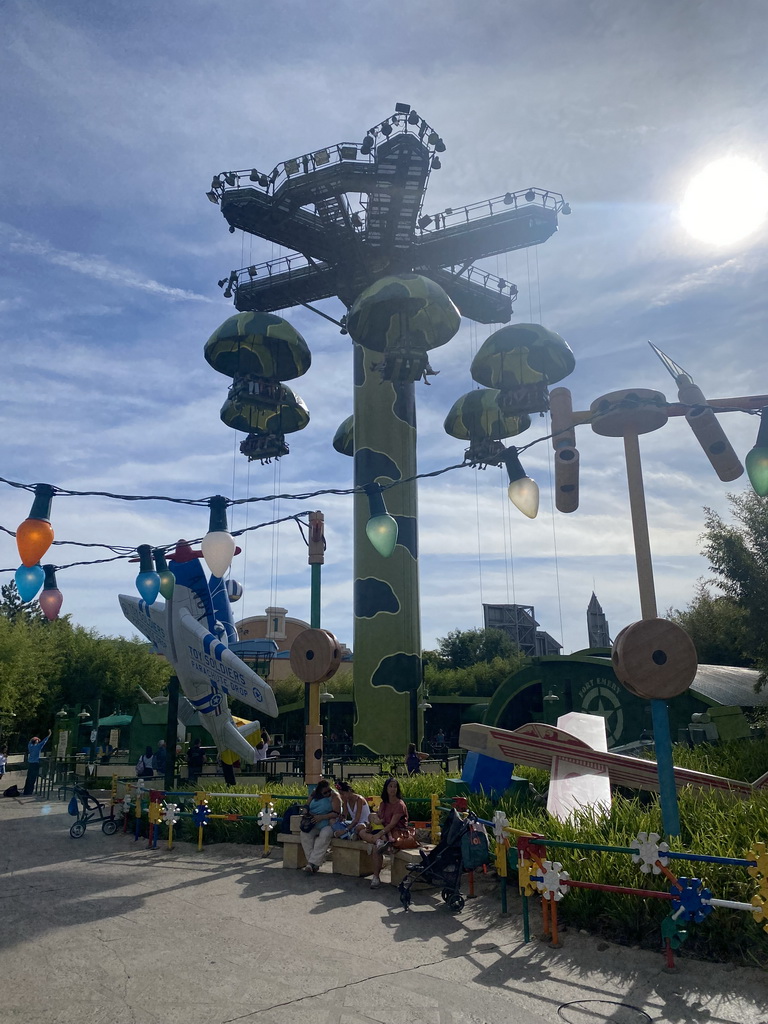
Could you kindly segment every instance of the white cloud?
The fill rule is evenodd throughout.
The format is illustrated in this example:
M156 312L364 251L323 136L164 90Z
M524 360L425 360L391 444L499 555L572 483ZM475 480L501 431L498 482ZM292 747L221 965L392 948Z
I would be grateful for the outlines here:
M329 447L335 428L352 410L351 347L335 328L299 307L286 314L313 348L313 366L294 386L310 407L311 425L290 439L291 455L275 466L248 465L235 449L241 438L218 420L228 381L204 363L201 346L232 310L214 286L231 269L281 255L280 247L232 234L204 195L212 174L228 167L263 166L335 141L356 140L398 100L410 101L444 136L448 150L430 181L427 212L536 184L564 192L574 210L547 245L488 261L488 269L520 285L515 320L541 319L572 343L578 366L566 384L580 410L609 390L645 386L674 394L672 382L646 345L649 337L694 375L708 396L768 392L768 350L763 343L765 243L718 257L685 239L674 214L687 177L719 147L746 148L764 159L764 111L752 98L766 93L764 8L752 4L738 22L719 4L681 26L678 11L644 3L624 8L599 0L584 6L542 0L535 18L517 19L511 54L508 6L416 0L406 8L370 9L365 47L356 40L358 5L344 1L321 13L313 3L262 6L232 0L225 19L212 18L204 3L147 7L120 21L106 9L91 20L35 2L10 4L0 106L7 124L0 239L6 250L0 297L4 378L0 422L5 442L2 476L78 489L193 497L216 493L259 496L352 486L352 464ZM551 515L548 442L530 448L522 461L542 486L542 518L531 524L508 507L502 471L459 470L420 484L422 617L426 645L452 628L481 624L481 602L515 599L534 605L544 628L558 636L562 615L566 650L585 645L584 610L594 585L615 631L638 613L621 441L600 437L580 426L581 508L573 516ZM697 552L703 504L725 510L727 486L716 480L685 423L673 422L641 442L660 609L686 603L706 565ZM205 532L206 510L177 505L60 497L53 508L59 538L157 544ZM457 397L474 386L468 371L473 353L494 328L466 324L451 343L434 353L432 387L417 386L420 471L461 462L464 444L444 434L442 420ZM315 506L325 510L329 547L323 575L323 621L351 646L351 498L326 494L316 499L262 502L232 510L235 529ZM235 570L244 577L250 614L275 600L308 617L307 555L294 525L252 531ZM131 589L135 566L119 563L62 572L66 606L78 620L109 632L127 632L114 596ZM755 420L733 414L722 420L740 454L754 442ZM29 511L28 492L8 491L1 524L13 528ZM14 565L13 543L0 535L0 561ZM547 432L538 419L520 445ZM80 555L57 547L55 558L72 562ZM321 308L338 317L341 303L328 301Z
M203 302L213 302L211 298L182 289L170 287L152 279L144 277L128 268L116 265L103 257L56 249L44 240L38 239L5 223L0 223L0 239L11 253L35 257L41 260L103 282L171 298Z

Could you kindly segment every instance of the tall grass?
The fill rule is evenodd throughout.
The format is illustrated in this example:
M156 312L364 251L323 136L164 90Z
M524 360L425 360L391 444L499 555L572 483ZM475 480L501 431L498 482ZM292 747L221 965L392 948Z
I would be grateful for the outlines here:
M615 794L609 812L599 816L585 810L565 824L549 816L541 800L529 799L522 803L505 798L494 802L484 796L470 797L469 805L480 817L491 818L495 809L503 809L513 827L559 840L630 848L639 831L663 833L660 804L657 796L645 793L632 797ZM743 800L720 792L686 788L679 793L681 835L669 840L670 850L744 859L756 842L768 842L768 789ZM561 917L574 926L601 932L616 941L655 946L660 943L660 922L671 910L663 901L572 888L560 905ZM768 967L768 934L745 912L716 909L703 923L691 925L686 948L715 959L734 959L753 965ZM665 877L642 874L629 855L583 851L553 848L550 859L559 861L575 880L669 890ZM768 740L693 748L674 747L675 764L738 779L753 780L768 768ZM749 903L756 890L756 883L742 867L672 860L668 868L679 877L699 877L715 898ZM519 768L515 773L528 778L540 793L548 783L548 772Z

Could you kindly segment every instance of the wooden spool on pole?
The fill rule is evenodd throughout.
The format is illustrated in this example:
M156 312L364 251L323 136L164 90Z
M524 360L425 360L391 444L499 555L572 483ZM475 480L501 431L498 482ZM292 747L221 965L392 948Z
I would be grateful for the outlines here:
M688 634L679 626L669 620L654 618L636 622L622 630L617 637L613 647L612 662L618 679L629 691L641 698L667 700L684 693L691 685L696 675L697 657L694 645Z
M305 781L307 785L316 785L322 775L323 747L323 734L320 719L320 684L330 679L338 670L341 659L341 649L337 638L327 630L318 628L303 630L295 639L291 647L290 660L291 669L297 677L306 683L309 695L308 722L305 732Z
M590 406L592 431L602 436L623 437L641 611L644 621L657 621L657 610L638 436L663 427L668 417L666 397L660 392L644 389L633 389L610 393L594 401ZM667 705L664 699L651 698L651 707L664 832L669 836L679 835L680 827ZM630 671L632 678L627 688L639 695L637 673ZM633 624L622 637L622 644L627 639ZM639 679L640 688L648 683Z

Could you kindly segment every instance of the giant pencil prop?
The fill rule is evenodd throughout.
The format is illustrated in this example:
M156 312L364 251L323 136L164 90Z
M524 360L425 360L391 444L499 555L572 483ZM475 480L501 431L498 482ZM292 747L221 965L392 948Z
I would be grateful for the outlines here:
M479 724L469 724L461 726L459 743L462 748L503 761L550 770L553 758L558 756L576 764L597 775L609 776L611 785L659 792L659 780L656 762L639 758L595 750L583 741L563 730L543 723L529 723L512 731ZM768 771L753 783L730 779L692 770L674 767L674 779L677 790L689 785L705 789L716 789L743 797L751 796L755 791L768 788Z

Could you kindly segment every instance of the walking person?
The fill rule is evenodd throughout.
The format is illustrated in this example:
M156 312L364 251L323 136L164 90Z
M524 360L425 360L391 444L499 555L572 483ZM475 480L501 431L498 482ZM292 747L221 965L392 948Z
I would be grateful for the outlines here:
M6 771L8 751L8 745L3 745L0 749L0 781L1 781Z
M142 778L151 778L154 776L153 763L154 755L151 745L145 746L145 753L141 755L136 765L136 776Z
M40 767L40 756L41 752L51 735L51 730L49 729L46 737L41 740L37 736L33 736L28 745L28 753L27 758L28 766L23 795L32 795L39 775Z
M338 795L327 780L321 779L310 798L308 812L312 819L313 826L310 832L300 832L300 839L307 861L305 871L310 874L316 873L326 857L333 834L332 824L341 812L341 803Z
M153 768L162 778L165 774L167 763L167 748L165 739L161 739L158 743L158 747L153 756Z
M201 774L206 760L206 756L202 748L200 739L198 738L192 744L187 754L188 778L191 783L196 783L198 778Z

